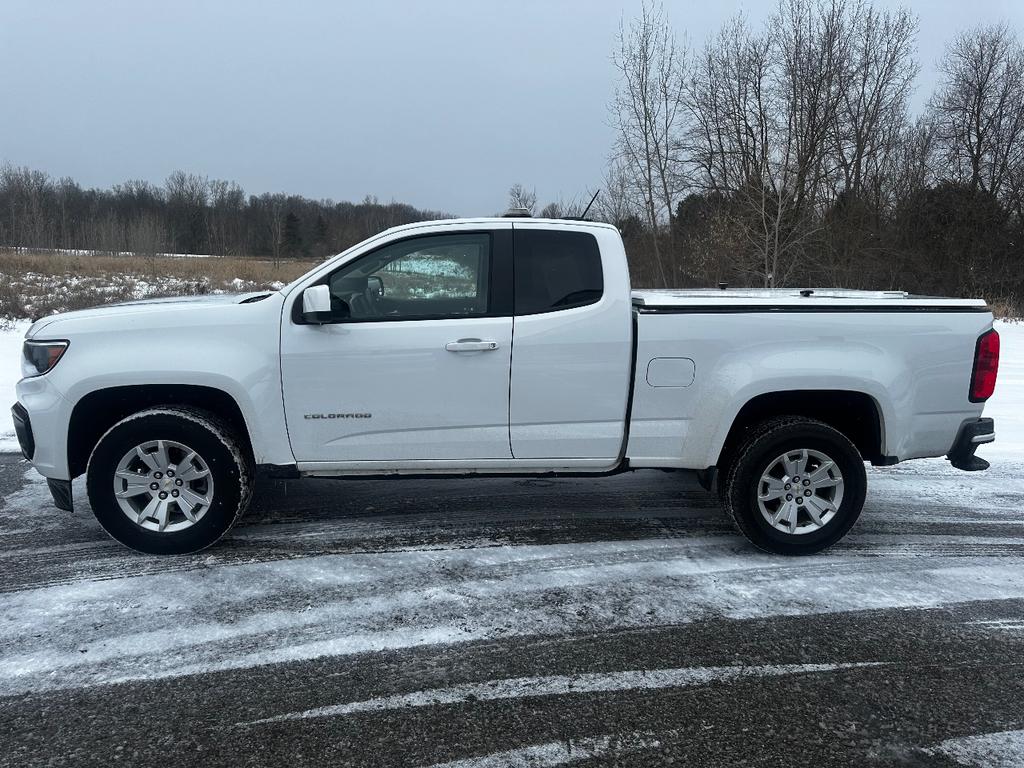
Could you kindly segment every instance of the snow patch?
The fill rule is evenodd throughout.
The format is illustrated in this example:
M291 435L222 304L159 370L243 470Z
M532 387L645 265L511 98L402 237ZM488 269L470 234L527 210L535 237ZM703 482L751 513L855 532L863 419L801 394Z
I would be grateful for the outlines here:
M999 332L1001 345L999 369L995 393L985 406L984 415L995 419L996 441L979 448L978 455L991 460L1024 460L1024 322L995 321L995 329Z
M672 730L657 734L653 732L642 732L575 738L546 743L433 765L428 768L552 768L582 761L631 753L659 747L662 739L678 736L678 731Z
M15 321L5 328L0 318L0 453L16 453L20 451L15 435L13 424L8 409L16 402L15 385L21 377L21 359L24 336L31 322L26 320Z
M1022 768L1024 764L1024 729L949 739L925 751L930 754L939 754L947 756L962 765L980 768Z
M860 667L878 666L884 662L837 664L807 664L678 668L503 679L429 690L317 708L241 724L258 724L291 720L341 716L357 713L471 702L588 693L691 687L717 682L730 682L750 678L837 671Z

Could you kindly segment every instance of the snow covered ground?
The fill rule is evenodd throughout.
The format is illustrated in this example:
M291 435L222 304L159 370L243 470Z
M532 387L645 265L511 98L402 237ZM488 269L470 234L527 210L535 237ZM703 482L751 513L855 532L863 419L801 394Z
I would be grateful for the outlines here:
M31 323L27 321L16 321L6 327L0 326L0 453L9 452L13 453L19 450L8 408L16 402L15 386L21 375L20 365L22 344L24 335Z

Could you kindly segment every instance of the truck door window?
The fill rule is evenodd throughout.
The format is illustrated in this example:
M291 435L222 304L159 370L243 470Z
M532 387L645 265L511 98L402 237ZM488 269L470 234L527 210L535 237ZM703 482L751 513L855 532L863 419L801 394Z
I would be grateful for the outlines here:
M516 229L514 247L515 314L519 315L543 313L584 306L598 302L603 294L603 278L599 248L593 235L583 232L524 229Z
M490 235L485 234L457 234L423 237L401 241L381 248L336 271L328 279L334 310L340 318L354 321L459 317L485 315L489 312Z

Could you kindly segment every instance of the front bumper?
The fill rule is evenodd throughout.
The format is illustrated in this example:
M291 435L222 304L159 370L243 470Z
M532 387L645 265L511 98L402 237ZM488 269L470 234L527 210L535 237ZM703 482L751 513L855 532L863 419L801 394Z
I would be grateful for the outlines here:
M995 440L994 420L990 418L980 418L973 421L966 422L962 427L955 443L947 456L953 466L964 471L976 471L989 469L990 463L974 455L979 446Z
M35 452L35 442L29 415L25 408L19 403L15 403L11 409L12 419L14 424L16 436L22 453L27 460L31 461Z
M13 411L16 430L21 419L32 435L30 447L21 439L22 450L31 447L31 463L40 474L48 478L70 480L67 458L67 430L70 417L70 404L65 400L48 375L44 375L20 380L16 385L17 405Z
M12 419L14 423L16 435L23 455L27 460L32 461L36 446L30 417L28 412L20 403L16 403L11 409ZM70 480L47 478L47 483L56 507L62 510L73 511L72 493Z

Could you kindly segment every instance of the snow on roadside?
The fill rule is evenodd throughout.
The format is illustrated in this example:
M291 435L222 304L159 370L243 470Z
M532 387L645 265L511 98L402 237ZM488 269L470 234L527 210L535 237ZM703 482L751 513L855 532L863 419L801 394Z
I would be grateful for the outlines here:
M949 739L925 751L930 754L947 756L962 765L980 768L1020 768L1024 763L1024 730L1015 730Z
M9 327L0 327L0 453L19 452L19 448L8 409L16 402L15 385L21 376L20 365L23 337L31 323L27 321L16 321Z
M984 415L995 418L996 441L978 450L978 455L990 460L1001 459L1024 460L1024 321L1011 322L997 321L994 326L1000 335L1001 346L1000 365L995 393L985 406Z

